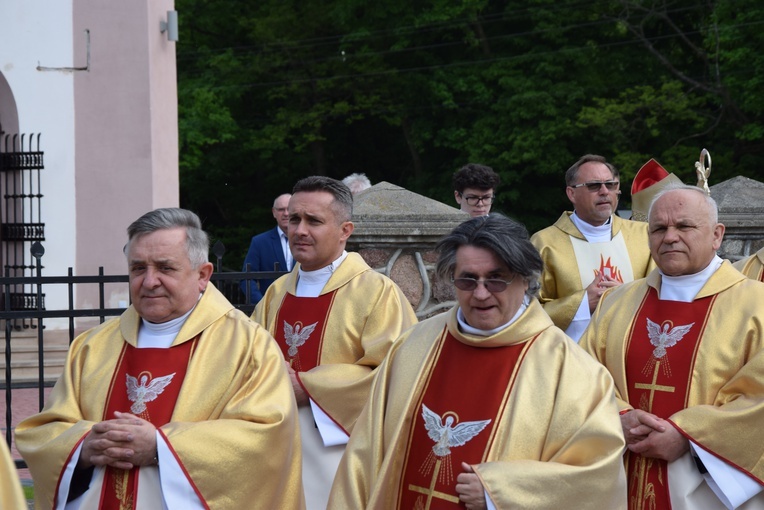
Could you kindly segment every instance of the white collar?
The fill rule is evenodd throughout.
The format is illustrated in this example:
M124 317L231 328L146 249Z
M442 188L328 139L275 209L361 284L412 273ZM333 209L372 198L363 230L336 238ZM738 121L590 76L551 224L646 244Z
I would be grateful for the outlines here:
M457 319L460 330L465 333L480 336L485 336L485 337L493 335L508 327L519 318L529 305L529 297L525 295L521 304L514 316L505 324L491 330L483 330L472 327L466 321L466 319L460 306L457 310Z
M581 219L575 211L571 214L570 218L573 223L589 242L606 242L610 241L612 237L611 233L612 215L603 225L595 226Z
M660 299L684 302L692 302L702 287L719 268L724 261L716 254L709 264L704 269L697 273L689 275L673 276L666 275L659 269L662 279L660 294Z
M177 335L188 318L195 308L196 305L183 315L174 319L161 323L152 323L142 318L138 333L137 342L137 348L144 348L150 347L159 348L169 348Z
M301 265L298 271L298 278L296 288L296 295L300 297L317 297L332 275L346 258L348 254L344 249L342 254L333 262L325 267L314 271L307 271L303 270Z

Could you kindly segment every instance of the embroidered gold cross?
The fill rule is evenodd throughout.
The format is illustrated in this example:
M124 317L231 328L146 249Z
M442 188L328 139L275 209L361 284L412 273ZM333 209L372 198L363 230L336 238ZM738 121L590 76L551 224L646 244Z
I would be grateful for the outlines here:
M429 510L433 498L445 500L456 504L460 503L459 498L449 494L438 491L434 489L439 471L440 469L442 460L439 458L436 463L432 477L428 488L416 486L410 483L408 489L415 492L426 495L427 498L424 510Z
M657 385L656 383L658 375L661 362L657 361L653 372L653 376L651 384L639 383L635 383L635 389L645 389L650 390L649 398L648 411L652 413L652 408L654 395L655 391L660 391L672 393L675 391L675 387L669 386Z

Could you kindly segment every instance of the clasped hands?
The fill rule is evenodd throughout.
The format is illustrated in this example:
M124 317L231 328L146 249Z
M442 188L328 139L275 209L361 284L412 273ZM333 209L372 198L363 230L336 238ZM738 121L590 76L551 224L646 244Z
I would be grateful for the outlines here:
M157 451L156 428L151 423L132 414L127 413L115 412L115 418L94 424L90 432L84 439L78 463L78 468L87 468L91 466L111 466L118 469L130 470L134 467L155 464L155 456Z
M590 313L593 313L602 295L607 289L621 285L623 283L616 279L606 275L601 271L597 273L594 279L586 288L586 294L588 301Z
M671 423L655 415L642 410L631 410L621 415L621 422L627 447L631 451L646 457L661 459L671 463L689 450L689 441L683 436L678 431Z
M468 510L482 510L487 508L485 497L485 492L482 484L477 474L474 473L474 469L468 464L462 461L461 465L463 472L457 476L457 484L455 488L461 502L464 503Z

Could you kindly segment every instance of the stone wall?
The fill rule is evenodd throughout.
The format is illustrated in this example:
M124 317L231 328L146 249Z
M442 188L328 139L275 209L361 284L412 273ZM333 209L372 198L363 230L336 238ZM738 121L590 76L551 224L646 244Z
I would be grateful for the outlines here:
M726 228L723 242L718 254L723 258L727 258L734 262L755 253L764 246L764 183L744 177L740 176L720 183L711 187L711 195L719 206L719 221L724 224Z
M372 268L386 275L396 282L409 300L420 320L440 313L452 307L456 301L451 282L441 282L434 275L437 254L434 249L438 241L460 223L469 219L469 215L457 209L386 182L381 182L354 196L353 220L355 229L347 244L347 250L358 252Z
M355 231L348 241L347 250L358 252L372 268L394 280L403 291L421 320L447 310L455 304L453 286L448 282L439 281L434 274L437 257L435 246L440 239L469 216L460 210L386 182L382 182L354 196L354 217ZM764 246L764 183L744 177L737 177L710 187L711 193L719 206L719 220L727 227L719 255L734 261L749 256Z

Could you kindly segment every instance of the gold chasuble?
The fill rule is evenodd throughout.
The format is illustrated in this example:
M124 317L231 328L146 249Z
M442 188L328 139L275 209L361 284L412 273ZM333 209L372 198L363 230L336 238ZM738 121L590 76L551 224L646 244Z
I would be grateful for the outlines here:
M58 487L68 460L94 424L109 417L112 410L127 410L157 423L160 436L175 458L202 504L210 509L271 508L296 509L304 508L300 471L301 455L296 405L278 346L267 332L234 308L212 284L208 285L203 295L185 322L169 349L136 349L140 318L132 306L121 315L84 333L75 339L68 352L66 368L50 395L42 412L23 421L16 429L17 446L28 464L35 483L35 502L38 509L55 508ZM85 496L90 501L92 492L110 491L108 479L103 488L94 477ZM146 390L151 384L165 385L155 402L147 399ZM157 473L164 492L163 461L145 471ZM123 477L117 477L114 487L124 490Z
M732 265L749 278L755 280L764 282L764 250L760 250L746 259L739 260Z
M394 345L374 380L371 399L359 417L332 487L329 508L402 509L464 508L457 503L455 488L462 461L472 466L496 508L604 508L617 510L626 508L626 481L622 462L623 438L613 395L612 378L554 325L534 299L523 314L507 328L487 338L459 332L455 308L423 322L405 332Z
M761 484L764 477L764 444L754 439L761 436L761 425L764 421L764 327L760 308L764 298L764 284L745 278L728 263L724 262L705 284L691 303L659 300L661 276L657 269L644 279L605 292L579 344L610 370L615 382L617 399L621 409L643 409L671 421L680 433L703 449ZM682 458L670 464L628 453L629 509L686 507L685 501L679 502L676 498L692 497L692 492L708 489L711 498L716 498L701 477L698 488L679 486L669 475ZM763 493L751 499L764 505ZM717 508L724 508L719 501Z
M7 446L4 437L0 439L0 509L5 510L27 510L26 500L22 491L16 468Z
M585 288L591 283L598 272L603 272L623 283L645 277L655 266L649 251L647 224L623 219L616 215L612 215L612 241L608 243L589 243L570 218L572 212L564 212L555 224L536 233L531 238L531 242L538 249L544 263L539 299L556 326L564 330L569 327L585 295Z
M430 509L459 507L459 499L454 489L456 476L461 470L461 462L476 464L484 461L511 388L511 380L517 360L524 348L531 343L484 349L460 343L444 328L440 343L437 347L430 373L426 377L425 387L417 407L422 410L415 419L404 468L399 508L415 508ZM483 389L480 399L474 397L475 387Z
M418 321L409 302L395 283L370 268L357 253L349 253L335 271L317 298L296 298L299 264L288 274L281 277L269 287L252 315L253 320L267 328L278 342L286 360L294 365L299 361L298 377L309 396L336 424L349 433L368 398L373 375L395 339L406 329Z

